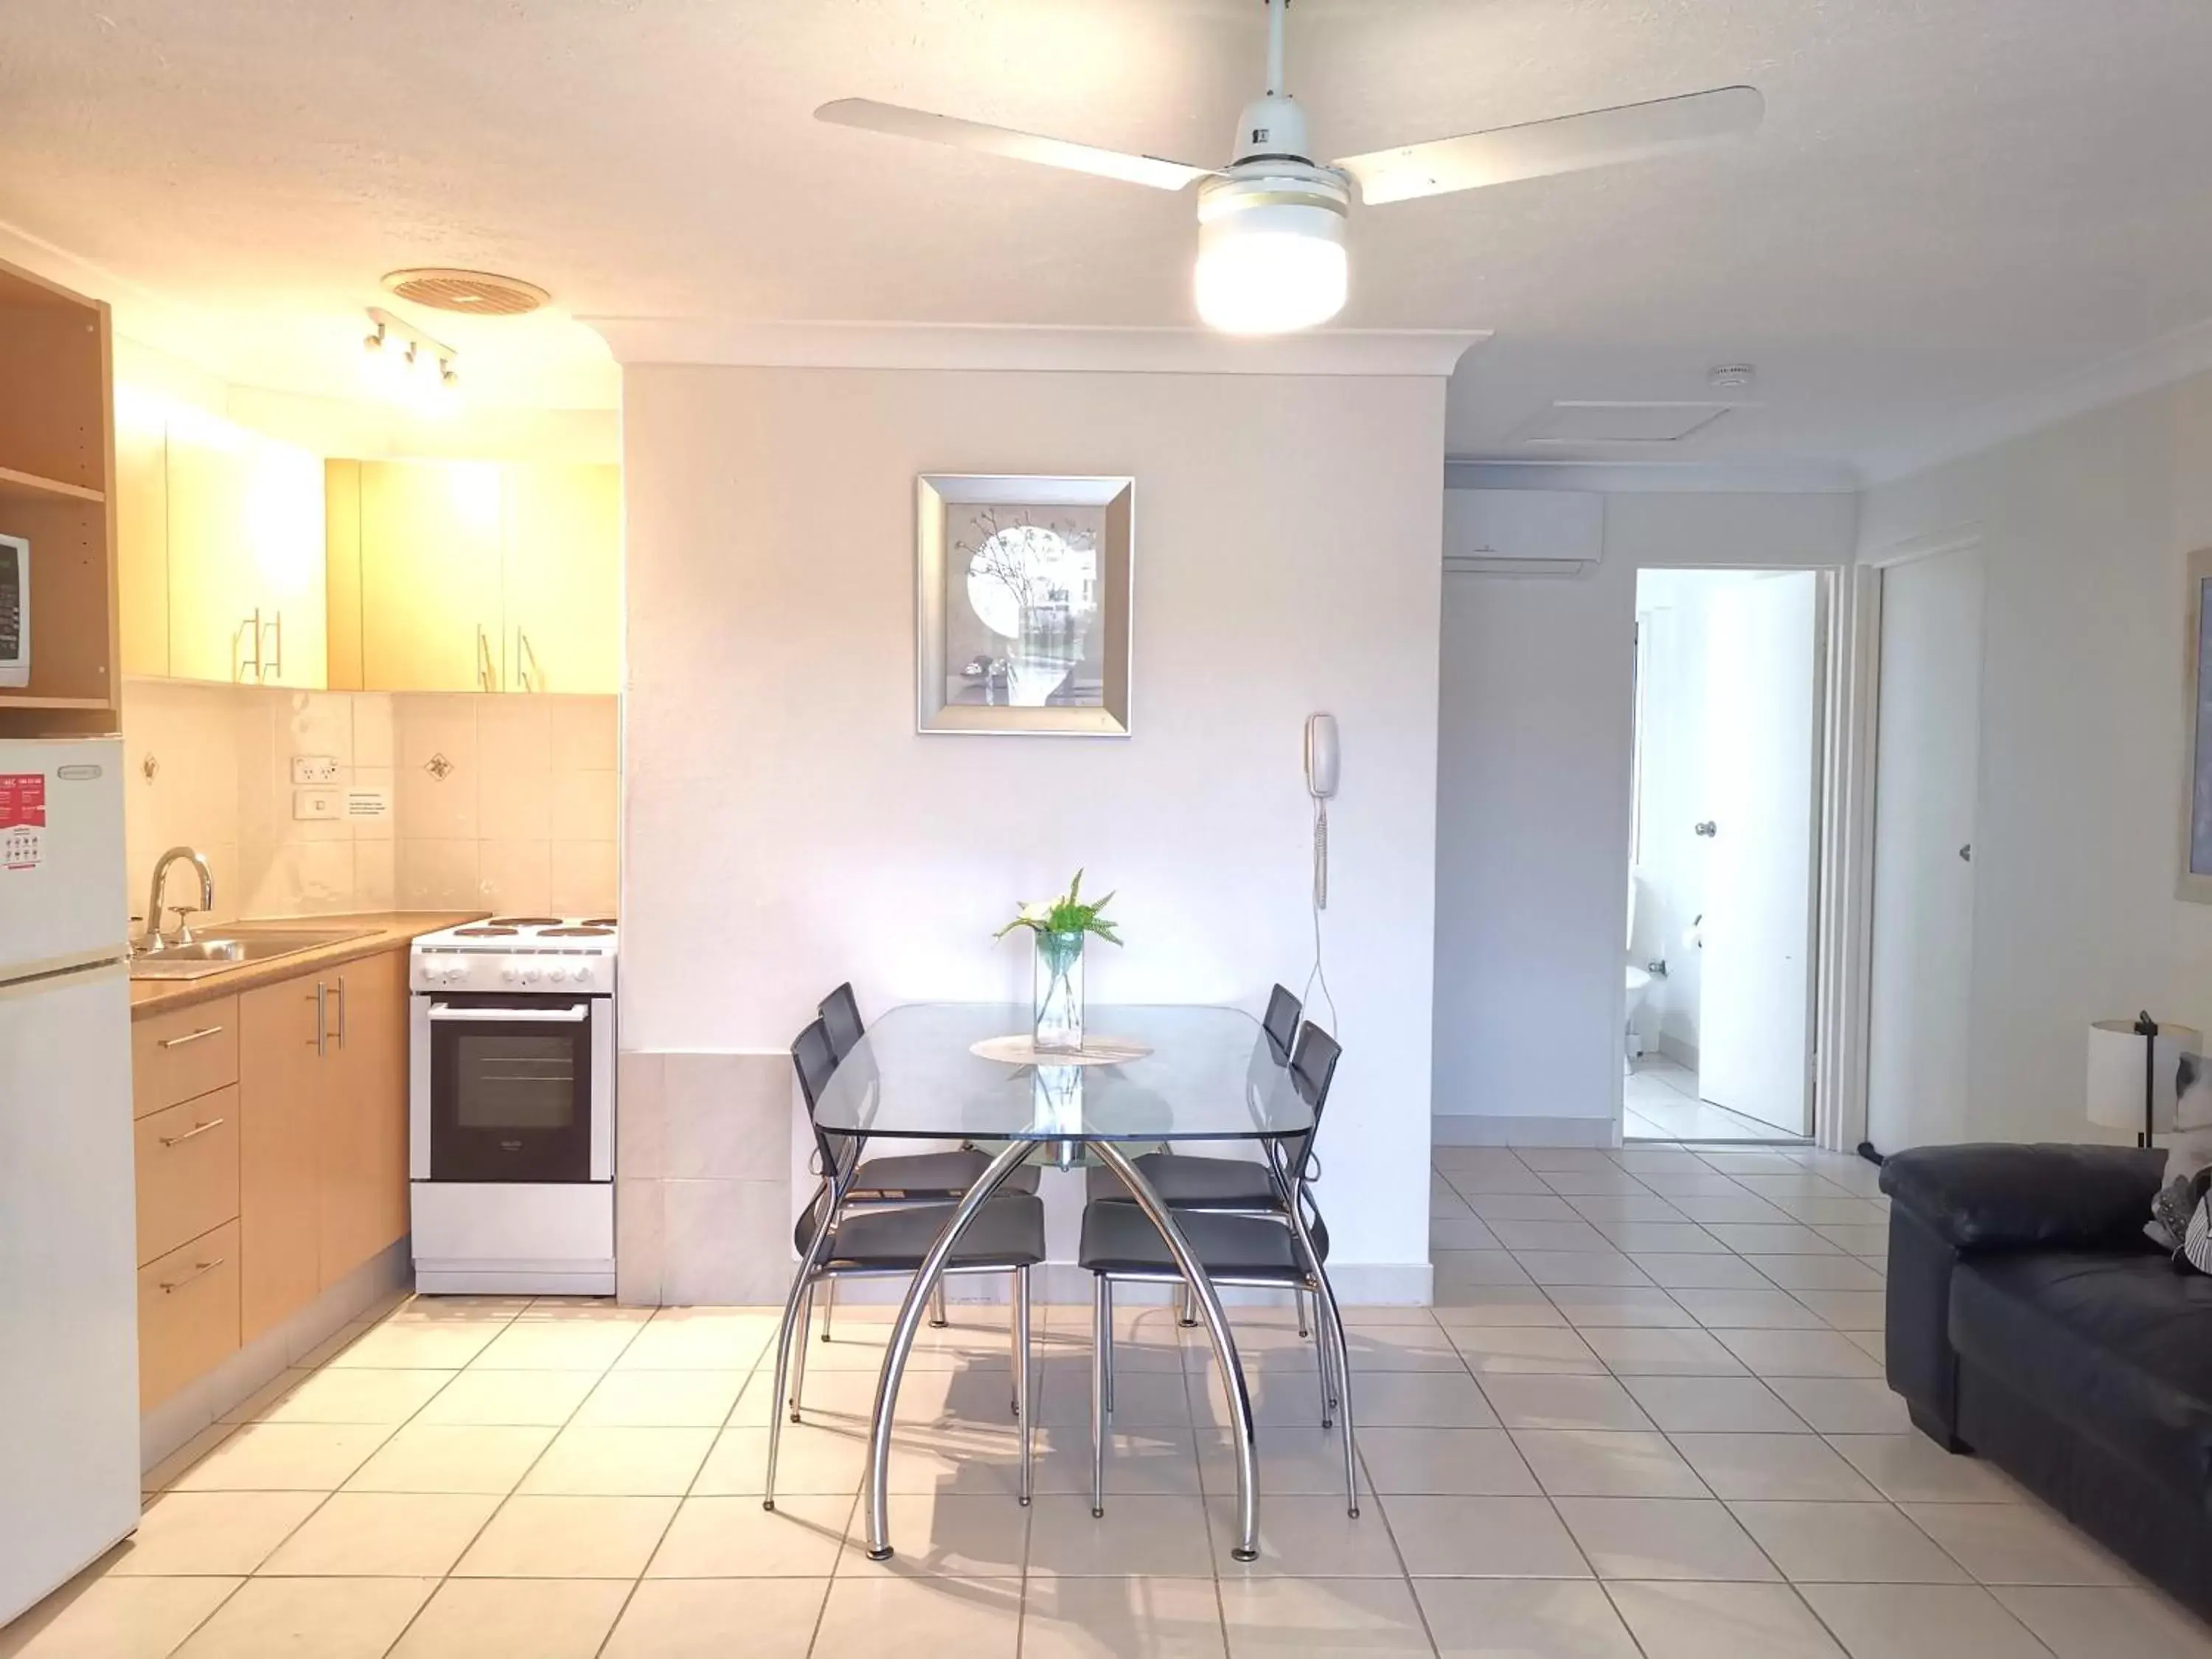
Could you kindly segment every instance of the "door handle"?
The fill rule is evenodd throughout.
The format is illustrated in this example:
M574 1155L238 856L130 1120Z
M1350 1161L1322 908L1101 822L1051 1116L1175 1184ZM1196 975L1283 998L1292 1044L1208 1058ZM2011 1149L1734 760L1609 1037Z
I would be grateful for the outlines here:
M262 645L264 634L261 610L257 606L246 621L242 622L234 646L237 656L236 678L239 683L245 683L247 669L251 669L257 683L264 678ZM250 634L253 654L250 662L245 657L243 641Z
M588 1018L588 1008L580 1003L566 1008L553 1009L454 1006L433 1002L428 1013L430 1021L442 1023L539 1023L581 1024Z
M219 1257L212 1261L196 1264L193 1270L177 1280L162 1282L160 1286L164 1294L170 1294L185 1286L224 1265L227 1259Z
M190 1130L174 1136L156 1137L163 1148L170 1148L190 1140L222 1125L228 1120L219 1117L206 1122L198 1123Z
M1693 827L1693 833L1699 837L1711 839L1717 836L1717 824L1714 820L1708 819L1696 823Z
M314 1043L319 1057L325 1056L327 1053L328 1030L327 1017L327 988L319 980L314 994L316 1027Z
M342 1050L347 1047L349 1021L348 1017L348 989L346 981L342 974L337 978L337 1045Z
M490 692L496 690L488 635L480 623L477 627L477 679L480 691Z
M525 630L517 627L517 662L518 676L526 692L536 692L544 690L542 669L528 641Z
M268 625L274 636L274 659L260 672L264 680L272 672L281 679L283 672L283 617L281 610L274 613L274 621Z
M226 1027L218 1024L191 1031L172 1038L160 1040L158 1046L164 1049L170 1049L199 1041L222 1032Z

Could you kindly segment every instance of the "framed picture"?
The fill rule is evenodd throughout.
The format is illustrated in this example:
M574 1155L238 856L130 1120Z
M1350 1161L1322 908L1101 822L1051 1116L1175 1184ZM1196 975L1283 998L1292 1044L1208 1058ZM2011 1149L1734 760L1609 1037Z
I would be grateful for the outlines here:
M916 728L922 732L990 732L1123 737L1128 733L1134 480L1123 477L925 474L917 482Z
M2188 562L2185 684L2188 761L2183 811L2181 868L2176 886L2179 898L2212 904L2212 547L2191 553Z

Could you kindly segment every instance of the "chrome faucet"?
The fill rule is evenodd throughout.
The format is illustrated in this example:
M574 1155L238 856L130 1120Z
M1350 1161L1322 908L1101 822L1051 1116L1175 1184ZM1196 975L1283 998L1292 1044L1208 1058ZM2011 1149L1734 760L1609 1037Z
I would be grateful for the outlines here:
M204 854L188 846L178 846L165 851L155 863L144 921L146 928L140 942L142 951L150 952L163 948L162 919L166 908L163 903L165 878L172 864L179 860L188 860L198 873L201 902L190 913L199 914L213 909L214 885L210 866ZM183 921L181 906L177 944L191 943L189 925Z

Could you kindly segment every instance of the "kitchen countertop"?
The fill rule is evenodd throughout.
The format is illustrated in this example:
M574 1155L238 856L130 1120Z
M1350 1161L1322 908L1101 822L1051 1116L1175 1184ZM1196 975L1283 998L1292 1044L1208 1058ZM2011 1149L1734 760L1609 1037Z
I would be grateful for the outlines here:
M294 927L305 930L359 929L363 936L307 951L224 969L189 981L135 980L130 988L133 1019L253 989L339 963L406 946L422 934L482 919L493 913L480 909L463 912L425 911L363 913L290 917L239 919L239 925L273 928ZM221 937L221 926L203 927L203 933Z

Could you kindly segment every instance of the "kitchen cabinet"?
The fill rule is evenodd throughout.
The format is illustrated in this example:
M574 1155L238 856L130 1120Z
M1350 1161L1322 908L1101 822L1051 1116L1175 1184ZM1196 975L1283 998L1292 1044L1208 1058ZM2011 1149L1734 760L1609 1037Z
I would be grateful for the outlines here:
M408 1226L407 1007L406 955L392 952L346 963L322 976L331 1030L318 1089L319 1279L324 1287L336 1282L406 1233Z
M143 1266L139 1272L139 1369L141 1411L166 1401L238 1349L240 1343L240 1226L235 1218Z
M507 468L501 567L504 626L502 690L529 692L612 693L619 689L622 526L619 469L611 465L536 465Z
M611 465L410 461L331 461L325 470L331 686L376 690L611 693L619 689L621 513L619 469Z
M495 464L471 462L359 462L360 689L385 690L487 691L500 689L501 469Z
M167 427L160 404L147 396L118 394L115 410L114 507L118 553L122 667L125 675L165 677L170 673Z
M325 683L326 614L322 461L311 453L197 411L177 410L167 421L165 466L168 674L183 678L315 688ZM134 568L149 561L136 552L128 562Z
M320 1143L317 1109L328 1039L327 994L313 976L283 981L240 994L240 1310L242 1339L249 1342L312 1300L320 1287L319 1261Z

